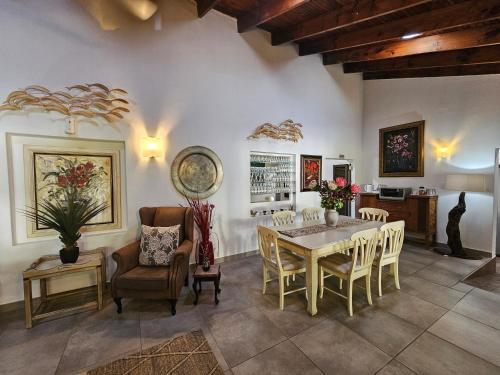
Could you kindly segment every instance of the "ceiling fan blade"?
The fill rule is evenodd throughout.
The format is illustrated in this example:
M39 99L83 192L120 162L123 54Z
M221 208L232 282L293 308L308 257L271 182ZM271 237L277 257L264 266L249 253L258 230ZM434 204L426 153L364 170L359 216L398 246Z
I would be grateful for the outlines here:
M158 7L156 3L150 0L120 0L118 1L125 9L136 17L144 21L148 19L153 16L158 9Z

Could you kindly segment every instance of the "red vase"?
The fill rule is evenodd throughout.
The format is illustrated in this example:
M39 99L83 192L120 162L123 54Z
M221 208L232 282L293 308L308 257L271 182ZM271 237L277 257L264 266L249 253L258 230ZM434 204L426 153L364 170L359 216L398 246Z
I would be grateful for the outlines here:
M206 242L200 242L198 248L198 264L203 264L203 263L207 258L210 264L214 264L214 251L213 244L210 240Z

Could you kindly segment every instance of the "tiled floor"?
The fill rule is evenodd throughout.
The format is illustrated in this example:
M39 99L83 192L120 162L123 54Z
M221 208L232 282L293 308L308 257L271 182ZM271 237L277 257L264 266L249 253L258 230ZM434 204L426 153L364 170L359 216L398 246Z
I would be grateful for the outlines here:
M498 256L496 262L496 273L479 276L471 279L467 280L467 284L485 290L495 293L500 295L500 258Z
M381 299L373 293L374 306L368 306L363 289L355 288L354 317L347 316L344 300L328 292L319 303L319 314L313 318L306 314L304 294L295 294L285 298L285 311L278 310L277 285L271 285L266 295L261 295L261 266L257 255L223 263L221 303L214 307L212 289L207 284L197 307L192 305L192 292L185 287L175 318L170 315L167 302L125 301L123 314L117 315L111 302L100 312L82 314L37 325L32 330L24 330L21 314L0 314L0 374L73 374L161 342L174 335L190 330L202 328L221 365L228 374L423 374L500 374L500 296L459 282L480 262L443 257L408 243L400 257L401 291L396 290L387 274L385 282L384 295ZM337 283L330 279L331 288Z

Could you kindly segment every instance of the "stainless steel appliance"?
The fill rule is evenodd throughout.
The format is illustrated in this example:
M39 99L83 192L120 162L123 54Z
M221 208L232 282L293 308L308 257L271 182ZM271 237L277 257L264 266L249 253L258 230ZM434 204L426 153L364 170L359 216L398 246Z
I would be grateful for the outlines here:
M384 200L405 200L407 196L411 195L412 191L412 188L397 188L381 187L380 190L379 194L379 198Z

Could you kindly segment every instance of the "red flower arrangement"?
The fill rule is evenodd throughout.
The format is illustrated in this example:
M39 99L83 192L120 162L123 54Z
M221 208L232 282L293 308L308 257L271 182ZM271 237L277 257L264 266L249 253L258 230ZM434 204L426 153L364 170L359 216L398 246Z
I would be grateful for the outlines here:
M348 184L344 178L339 177L332 181L323 180L315 187L314 190L319 192L321 199L321 207L328 209L338 210L343 207L345 201L352 201L361 190L360 186L356 184Z
M203 202L198 198L192 199L185 197L189 205L193 211L193 217L201 238L198 248L197 262L200 264L214 264L214 251L213 244L210 239L210 234L212 227L213 214L215 206L207 201Z

